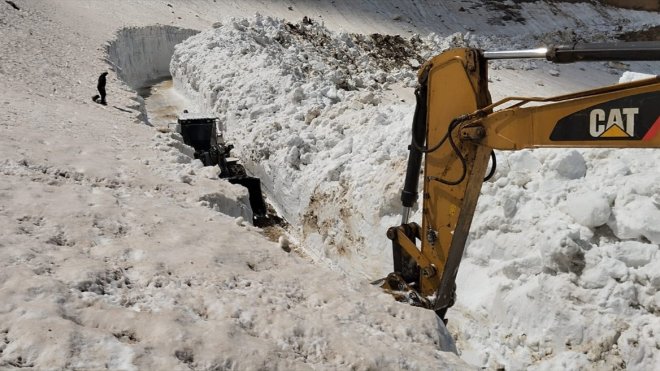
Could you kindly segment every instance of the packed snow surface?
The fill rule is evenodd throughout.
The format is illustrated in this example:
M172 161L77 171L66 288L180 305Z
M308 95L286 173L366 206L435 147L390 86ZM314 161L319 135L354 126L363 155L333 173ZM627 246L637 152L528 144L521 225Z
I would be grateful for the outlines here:
M660 252L660 154L658 150L540 150L498 154L498 174L484 186L458 279L458 303L449 313L449 332L431 312L399 303L367 282L389 272L391 261L385 229L399 222L399 193L405 169L416 69L427 57L452 46L473 45L489 49L532 47L545 42L603 41L622 33L659 25L657 13L626 11L587 3L431 1L298 2L170 1L34 1L0 7L3 35L0 51L1 152L0 238L0 368L223 369L520 369L660 369ZM153 78L163 77L174 45L194 30L203 31L178 44L170 65L179 102L219 114L247 167L262 179L268 194L291 224L290 237L300 247L287 254L285 237L276 245L243 221L251 218L245 189L217 180L217 169L202 167L178 135L144 125L144 104L133 91ZM626 69L658 75L658 63L550 65L544 62L493 62L490 76L492 96L557 94L615 82ZM90 102L98 74L106 65L109 60L116 70L109 82L109 107ZM384 33L416 33L423 36L393 37Z

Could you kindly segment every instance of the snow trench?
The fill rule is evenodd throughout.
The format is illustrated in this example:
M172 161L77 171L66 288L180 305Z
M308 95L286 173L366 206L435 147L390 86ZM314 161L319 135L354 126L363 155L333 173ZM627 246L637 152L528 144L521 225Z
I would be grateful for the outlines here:
M137 90L149 85L153 82L170 76L169 65L176 45L200 31L163 25L155 25L153 26L124 28L118 31L115 39L107 45L107 60L115 69L118 76L132 89Z
M146 90L156 83L171 78L169 66L176 45L200 32L196 30L160 25L124 28L116 32L116 38L107 44L107 62L111 64L117 75L123 82L138 93ZM174 165L181 167L177 173L177 181L190 182L191 173L199 173L211 179L218 179L218 174L212 169L202 168L201 162L194 159L194 150L183 143L182 137L176 133L169 134L158 134L166 141L166 145L159 146L164 152L163 157L173 156ZM251 220L252 216L247 192L243 187L228 185L220 192L214 192L198 195L198 201L212 209L230 216ZM145 101L142 96L136 95L135 99L138 103L139 119L148 125L151 125L148 115ZM168 172L167 168L161 171Z
M176 45L200 31L164 25L154 25L143 27L130 27L119 30L113 40L108 43L106 47L107 61L115 71L118 77L139 94L135 98L138 104L137 109L140 113L138 119L148 125L152 125L149 118L143 96L138 93L161 81L170 77L169 65Z

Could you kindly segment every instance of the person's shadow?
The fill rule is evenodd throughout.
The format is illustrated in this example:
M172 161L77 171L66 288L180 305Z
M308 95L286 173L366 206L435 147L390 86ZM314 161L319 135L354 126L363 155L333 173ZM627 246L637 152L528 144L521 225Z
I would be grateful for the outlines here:
M113 105L112 107L123 112L130 113L133 111L125 109L124 109Z

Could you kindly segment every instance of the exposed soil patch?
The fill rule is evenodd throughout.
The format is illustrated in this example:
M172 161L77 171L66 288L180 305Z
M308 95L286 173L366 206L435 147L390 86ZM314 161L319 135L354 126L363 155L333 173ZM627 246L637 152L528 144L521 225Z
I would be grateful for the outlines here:
M370 35L356 34L350 34L351 41L365 53L372 57L372 61L385 72L389 72L395 69L405 67L415 69L424 61L420 54L423 43L418 37L407 39L398 35L386 35L375 33ZM336 67L347 74L357 70L356 62L352 53L346 49L346 45L336 44L327 32L311 19L305 16L299 24L287 23L286 27L289 35L281 34L274 39L286 48L298 39L308 42L318 48L335 49L332 56L337 62ZM341 88L352 91L355 87L346 84L337 84ZM306 74L313 72L305 70Z
M507 1L506 2L499 0L488 0L484 2L487 9L497 15L487 19L487 23L491 25L497 25L504 26L506 22L514 22L522 24L526 24L526 19L522 16L521 11L522 7L517 3L522 1L514 1L514 5Z
M307 41L311 43L315 46L320 47L326 46L331 40L328 34L320 32L318 32L312 28L306 27L304 26L311 26L317 23L307 17L304 17L300 24L287 23L287 28L291 33L293 35L298 36L302 39Z
M424 61L419 52L422 47L422 41L417 37L406 39L398 35L386 35L375 33L376 34L364 35L354 34L352 37L355 43L365 49L371 58L377 61L377 65L385 71L390 71L397 68L409 67L415 69Z
M600 2L610 5L622 8L641 10L654 11L660 11L660 1L656 0L600 0Z
M655 26L648 29L640 31L633 31L621 34L617 38L624 41L660 41L660 26Z

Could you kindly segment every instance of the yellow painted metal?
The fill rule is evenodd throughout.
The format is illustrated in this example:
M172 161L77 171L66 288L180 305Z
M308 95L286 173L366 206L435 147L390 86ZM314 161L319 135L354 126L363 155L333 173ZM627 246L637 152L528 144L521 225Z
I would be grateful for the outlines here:
M518 106L498 111L483 118L464 125L468 126L477 123L485 128L486 136L479 142L484 146L500 150L514 150L526 148L551 147L620 148L660 148L660 135L656 135L648 140L622 139L605 140L601 138L593 140L551 141L550 136L559 120L572 114L599 104L634 95L660 91L660 78L655 78L586 91L570 95L543 99L543 101L553 102L541 106L525 107ZM538 101L542 98L519 98L525 101ZM584 125L590 124L586 121Z
M398 241L402 248L416 261L418 265L422 270L431 268L432 264L421 252L416 246L413 241L409 239L401 228L397 228L397 235Z
M426 154L424 168L423 219L420 233L422 254L433 264L438 274L431 277L422 276L419 291L424 296L435 295L440 286L440 281L454 240L454 232L461 218L471 221L474 208L465 207L464 200L469 186L479 191L485 170L484 164L482 173L453 186L444 184L429 177L431 176L452 181L460 179L464 168L448 142L433 152ZM485 84L487 80L485 66L479 59L477 51L472 49L454 49L430 60L422 69L428 68L427 133L427 147L431 148L445 136L453 119L476 110L490 104ZM475 162L488 163L488 153L484 154L475 144L467 142L460 144L455 130L454 137L466 158L467 169L475 168Z

